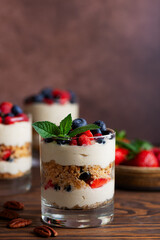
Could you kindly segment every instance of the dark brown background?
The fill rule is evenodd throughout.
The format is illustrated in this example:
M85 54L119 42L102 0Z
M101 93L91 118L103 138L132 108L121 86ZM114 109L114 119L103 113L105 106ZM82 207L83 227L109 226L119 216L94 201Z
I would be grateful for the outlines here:
M156 143L160 143L159 129L160 109L159 99L160 75L160 0L153 0L54 0L0 0L0 101L9 100L21 104L23 97L34 92L39 90L45 86L52 86L55 88L70 88L76 91L80 98L81 106L81 115L91 121L98 119L104 119L109 127L120 129L126 129L130 137L139 137L148 139Z

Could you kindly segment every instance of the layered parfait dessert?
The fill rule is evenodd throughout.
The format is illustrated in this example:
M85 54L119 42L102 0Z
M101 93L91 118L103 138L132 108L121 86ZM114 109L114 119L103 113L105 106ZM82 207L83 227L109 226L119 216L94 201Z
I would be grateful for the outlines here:
M33 118L33 122L40 121L51 121L57 124L59 124L62 118L63 119L67 114L71 113L73 119L78 117L79 113L79 106L77 102L77 98L74 92L72 91L58 90L60 89L44 88L40 93L27 97L24 102L24 108L26 113L31 113ZM39 144L39 140L38 136L34 130L33 135L33 146L38 149Z
M102 121L95 121L94 124L87 124L86 120L82 118L75 119L74 121L69 120L69 115L61 122L59 127L51 123L47 123L50 125L45 125L45 122L38 123L34 123L33 126L39 133L42 137L40 144L41 166L41 186L42 208L42 217L45 222L47 214L46 211L46 205L57 209L65 209L74 210L78 209L87 210L98 208L113 203L114 189L114 172L115 150L115 134L113 130L107 129L105 123Z
M21 177L25 175L29 174L31 167L32 163L31 148L31 142L32 138L31 133L31 122L26 114L25 115L20 107L9 102L4 102L0 104L0 180L9 180L9 179L13 180ZM8 191L14 190L8 189ZM18 188L18 184L16 187Z

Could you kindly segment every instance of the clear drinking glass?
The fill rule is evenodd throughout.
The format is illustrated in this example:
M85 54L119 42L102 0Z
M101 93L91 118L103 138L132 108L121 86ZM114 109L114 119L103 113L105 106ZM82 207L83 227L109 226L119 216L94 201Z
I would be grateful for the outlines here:
M0 192L0 196L6 196L15 194L27 191L31 188L31 178L32 156L32 123L31 116L29 116L29 121L23 121L8 125L0 124L0 185L1 189Z
M80 228L100 226L108 223L113 219L114 213L114 201L115 159L115 133L112 129L108 129L106 135L90 138L91 142L91 145L84 145L80 146L76 145L70 145L70 140L65 141L60 139L55 139L51 138L47 139L40 139L41 172L41 205L42 219L45 223L59 227Z

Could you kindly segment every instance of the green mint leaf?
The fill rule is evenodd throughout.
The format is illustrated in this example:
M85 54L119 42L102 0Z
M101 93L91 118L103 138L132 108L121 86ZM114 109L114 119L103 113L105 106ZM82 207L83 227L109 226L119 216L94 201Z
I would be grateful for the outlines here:
M43 138L56 137L60 132L59 128L54 124L50 122L46 121L39 121L41 122L36 122L32 124L33 127L38 134Z
M126 131L124 130L120 130L122 131L116 131L116 137L119 139L124 139L126 136Z
M63 119L60 123L59 129L60 127L60 133L63 135L69 134L67 133L71 130L72 122L72 118L70 113L68 116Z
M120 146L121 147L123 147L133 152L134 153L138 153L139 151L139 149L131 143L127 143L123 141L119 140L116 140L116 144Z
M92 130L100 128L100 127L94 124L88 124L88 125L81 127L79 127L75 129L68 134L70 137L73 137L77 135L78 134L80 134L88 130Z

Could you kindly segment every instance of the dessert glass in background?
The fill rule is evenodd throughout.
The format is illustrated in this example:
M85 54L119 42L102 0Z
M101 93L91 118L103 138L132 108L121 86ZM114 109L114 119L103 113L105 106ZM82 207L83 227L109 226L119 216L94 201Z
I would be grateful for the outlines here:
M0 104L0 185L1 187L0 196L5 195L10 195L15 194L29 190L31 187L31 177L32 155L31 151L32 137L32 126L31 119L25 114L23 112L20 107L9 102L4 102Z
M59 138L41 138L40 144L41 174L41 202L42 220L47 223L52 225L61 227L80 228L101 226L108 223L113 219L114 211L114 180L115 143L115 132L110 129L106 129L104 122L100 121L96 121L95 124L100 124L102 131L100 129L88 130L66 140ZM72 128L74 132L74 123L80 121L84 121L84 119L75 119L72 124Z
M54 124L59 124L62 118L63 119L67 114L71 113L73 119L77 118L79 115L79 105L77 102L77 98L74 92L70 91L59 90L57 89L53 90L52 88L45 88L39 93L35 95L27 97L24 102L24 108L25 112L32 115L33 121L33 122L42 121L50 121L56 123ZM36 149L40 148L39 147L39 138L38 134L34 131L33 132L33 147Z

